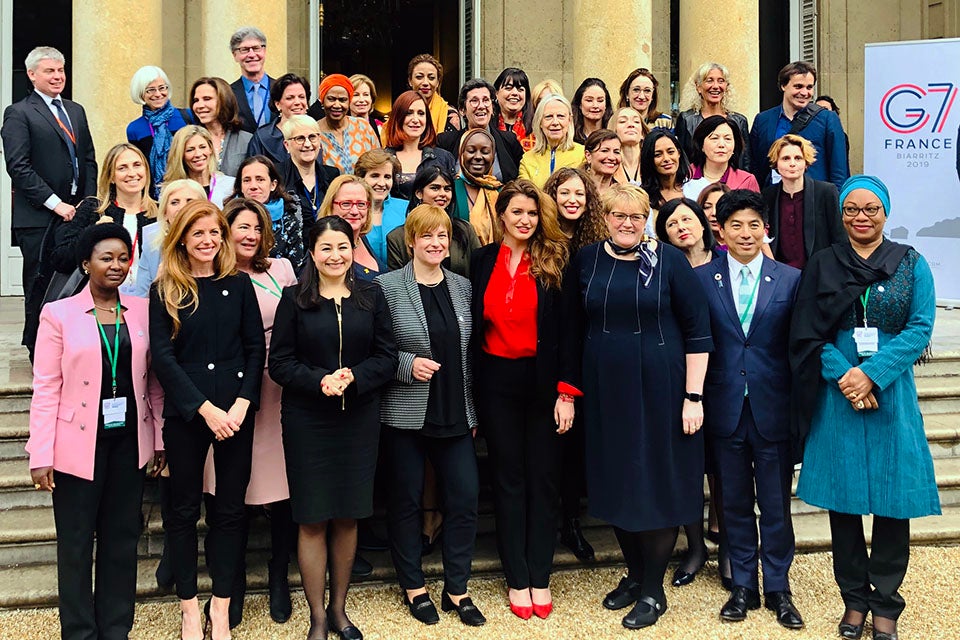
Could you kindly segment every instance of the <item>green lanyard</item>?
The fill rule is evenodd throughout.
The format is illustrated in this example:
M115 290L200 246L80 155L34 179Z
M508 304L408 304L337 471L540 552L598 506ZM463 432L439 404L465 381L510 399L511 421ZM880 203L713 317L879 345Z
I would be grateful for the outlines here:
M870 291L870 287L868 286L865 292L860 296L860 300L864 310L863 321L863 325L866 329L868 327L867 320L867 309Z
M119 357L120 325L120 318L121 306L118 299L115 317L116 315L114 345L112 351L102 324L97 316L96 308L93 309L93 314L97 323L111 366L112 382L112 397L116 400L117 382L117 369Z
M758 290L760 278L759 275L755 278L755 283L752 290L751 294L746 304L739 317L741 325L742 326L745 322L755 297Z
M268 276L273 283L276 288L275 291L267 286L252 278L251 279L254 285L259 286L270 294L280 299L282 294L282 289L278 283L272 275L268 271L267 273Z

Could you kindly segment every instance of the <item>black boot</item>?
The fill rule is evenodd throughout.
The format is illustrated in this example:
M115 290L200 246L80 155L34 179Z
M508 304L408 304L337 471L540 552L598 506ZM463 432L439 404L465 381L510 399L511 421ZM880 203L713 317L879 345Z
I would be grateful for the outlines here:
M578 518L571 518L565 519L561 527L560 536L560 542L565 546L581 561L593 561L595 558L595 553L593 548L585 538L582 532Z

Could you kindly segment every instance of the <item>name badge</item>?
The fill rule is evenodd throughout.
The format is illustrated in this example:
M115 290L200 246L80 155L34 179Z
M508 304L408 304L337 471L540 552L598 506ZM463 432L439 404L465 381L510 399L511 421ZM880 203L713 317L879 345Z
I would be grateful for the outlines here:
M856 343L859 357L868 357L876 354L879 348L878 328L874 327L856 327L854 330L854 339Z
M127 408L127 398L125 397L106 399L102 400L102 412L104 420L104 428L108 429L124 427Z
M771 169L771 185L775 185L782 181L782 177L781 176L776 169Z

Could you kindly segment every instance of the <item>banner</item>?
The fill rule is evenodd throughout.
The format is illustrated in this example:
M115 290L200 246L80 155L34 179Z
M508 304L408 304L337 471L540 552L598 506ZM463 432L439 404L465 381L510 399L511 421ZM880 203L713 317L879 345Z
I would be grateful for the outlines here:
M892 212L884 230L891 239L911 245L925 257L933 271L938 301L960 301L960 151L960 63L960 38L865 45L864 119L864 172L880 177L889 187Z

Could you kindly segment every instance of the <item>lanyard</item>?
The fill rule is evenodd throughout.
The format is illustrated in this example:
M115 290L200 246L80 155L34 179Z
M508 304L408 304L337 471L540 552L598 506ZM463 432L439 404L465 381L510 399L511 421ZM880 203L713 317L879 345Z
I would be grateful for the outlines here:
M868 327L867 320L867 309L870 290L869 285L865 292L860 296L860 300L864 310L863 319L863 325L865 328Z
M274 290L260 282L255 279L251 278L252 282L266 291L270 294L280 299L282 294L282 289L278 283L272 275L267 271L267 276L268 276L277 290Z
M739 317L741 326L745 323L747 316L752 305L756 294L758 290L759 286L760 277L758 275L755 279L755 283L752 290L749 298L746 304Z
M555 169L555 161L556 153L555 149L551 149L550 156L550 174L552 175Z
M208 197L208 201L212 201L216 183L216 174L211 174L210 178L210 182L209 191L207 195Z
M116 313L114 345L112 351L102 324L97 316L96 307L92 310L106 350L108 359L111 365L112 385L112 395L114 399L116 398L117 384L117 369L119 357L120 325L120 318L121 306L118 299Z
M315 177L315 183L312 191L306 188L306 185L303 185L303 189L308 201L311 206L314 219L317 219L317 213L319 210L322 203L322 199L320 195L319 185Z

